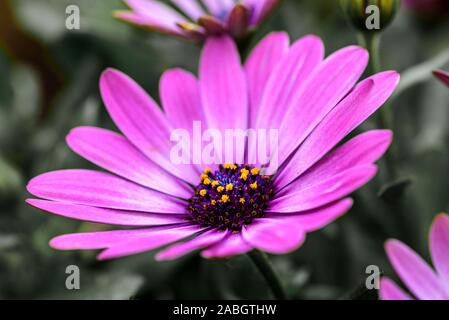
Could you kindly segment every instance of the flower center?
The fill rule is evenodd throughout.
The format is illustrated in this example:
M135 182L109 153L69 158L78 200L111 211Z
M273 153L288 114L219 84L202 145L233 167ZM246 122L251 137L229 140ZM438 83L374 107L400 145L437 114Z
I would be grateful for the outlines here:
M253 219L262 217L274 193L273 183L270 176L260 175L260 169L246 165L224 164L219 166L219 170L212 172L208 167L201 175L200 180L200 184L196 187L194 195L189 200L188 210L192 220L201 225L222 229L227 229L233 231L237 231L241 230L242 226L250 224Z

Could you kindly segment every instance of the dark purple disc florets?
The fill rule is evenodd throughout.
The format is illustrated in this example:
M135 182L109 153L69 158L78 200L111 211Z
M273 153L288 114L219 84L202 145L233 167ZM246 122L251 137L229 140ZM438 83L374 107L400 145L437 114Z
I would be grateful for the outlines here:
M218 170L214 172L207 168L201 175L200 183L196 188L194 195L189 200L188 210L190 214L191 220L201 225L224 230L240 231L243 225L250 224L253 219L262 217L274 193L273 183L270 176L260 175L260 169L246 165L226 164L219 166Z

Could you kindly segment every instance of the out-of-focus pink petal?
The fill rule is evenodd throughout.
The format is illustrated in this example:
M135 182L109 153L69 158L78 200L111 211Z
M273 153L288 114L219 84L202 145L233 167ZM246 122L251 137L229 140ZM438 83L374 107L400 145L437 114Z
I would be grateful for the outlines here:
M355 46L349 46L334 53L325 60L321 65L317 67L304 83L291 100L291 105L286 112L285 116L280 128L279 155L279 163L282 163L304 140L322 120L352 88L363 72L368 62L368 54L366 50Z
M347 198L324 207L317 209L312 209L312 210L286 214L278 213L270 213L265 216L268 218L275 219L285 221L289 223L296 224L303 230L307 232L310 232L318 230L326 226L347 212L351 207L353 203L352 199Z
M203 2L206 6L209 11L215 16L219 18L224 18L230 10L231 10L235 3L234 0L203 0Z
M162 261L165 260L171 260L179 257L189 253L195 250L197 250L213 245L221 240L228 235L228 231L224 231L210 230L192 239L169 247L160 252L156 256L156 260Z
M103 249L125 241L128 241L141 238L153 233L159 234L171 229L185 228L185 226L175 225L168 225L142 229L120 230L92 232L67 234L55 237L50 242L50 246L59 250L84 250Z
M309 77L311 72L316 68L323 59L324 51L324 47L320 39L315 36L310 35L301 38L295 42L273 69L262 94L260 106L256 107L258 111L253 113L258 117L254 124L254 128L270 129L268 128L279 129L282 121L288 109L291 105L294 97L297 93L304 86L305 80ZM266 79L257 79L260 81L266 81ZM280 136L282 141L284 136Z
M380 281L380 289L379 293L381 301L382 300L410 300L413 299L400 288L390 279L386 277L382 277Z
M151 213L145 212L130 211L110 209L81 205L59 202L49 201L37 199L28 199L27 203L35 207L64 217L86 221L116 225L129 226L148 226L174 224L186 222L186 216L182 214Z
M441 285L440 280L435 273L424 260L411 249L408 246L397 240L388 240L385 246L388 257L396 272L407 287L419 300L441 300L448 299L448 297L443 286Z
M102 73L100 81L100 88L103 99L110 115L115 123L130 141L142 152L154 162L172 174L192 184L197 182L198 177L192 165L176 164L170 160L170 152L173 145L170 140L171 133L173 129L163 113L151 97L136 83L126 75L116 70L109 69Z
M251 7L253 11L251 19L251 25L255 26L262 22L275 8L278 4L280 0L243 0L243 3Z
M185 213L185 203L171 196L143 187L110 174L102 172L90 170L61 170L42 174L32 179L27 186L27 190L35 196L50 200L66 202L83 205L125 210L150 212L157 213Z
M182 198L187 198L191 196L192 189L185 183L168 173L145 156L123 136L114 132L104 129L92 127L80 127L72 129L66 139L71 149L81 156L95 164L118 175L149 188Z
M361 165L339 173L323 181L316 181L315 184L303 189L290 192L283 196L276 198L270 202L268 212L293 213L317 208L337 200L345 196L359 188L373 178L377 171L376 165Z
M342 101L324 118L300 146L286 166L282 169L277 178L277 182L281 188L294 180L319 160L336 145L348 134L358 126L377 110L388 98L392 93L396 87L399 81L399 75L395 72L383 72L367 79L363 81Z
M165 4L160 1L152 0L124 0L127 4L133 11L135 13L145 18L148 24L152 24L159 25L175 32L179 32L179 30L175 23L186 21L186 18L184 17L175 10L169 6Z
M444 283L449 299L449 216L446 214L439 214L435 219L432 225L430 233L430 249L432 257L433 263L436 269L438 274Z
M204 258L225 258L246 253L252 250L254 248L243 240L241 233L231 233L224 239L218 243L202 251L201 254Z
M205 12L197 0L171 0L175 5L189 16L193 21L197 21L199 17L204 16Z
M201 231L201 228L197 226L189 226L185 227L173 228L152 232L137 238L122 241L122 242L112 244L98 255L98 260L103 260L121 257L136 254L143 252L152 250L186 238L196 233Z
M441 70L437 70L432 73L445 84L448 86L449 86L449 73Z
M276 66L282 58L288 51L289 43L289 38L287 33L283 32L273 32L264 38L252 51L245 63L245 68L248 85L250 105L250 128L254 128L256 118L260 110L260 101L267 85L268 80Z
M276 219L264 218L255 220L249 225L243 228L242 233L243 239L251 245L256 248L272 254L283 254L291 252L295 250L301 246L305 239L305 231L302 229L300 224L291 223L291 221Z

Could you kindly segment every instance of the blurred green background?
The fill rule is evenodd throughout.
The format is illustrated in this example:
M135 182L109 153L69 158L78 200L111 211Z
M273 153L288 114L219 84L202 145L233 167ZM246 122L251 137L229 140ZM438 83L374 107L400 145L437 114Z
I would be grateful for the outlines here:
M65 136L72 127L86 125L114 128L99 98L98 79L103 68L114 67L126 72L157 98L159 77L166 68L179 66L196 72L200 48L193 44L135 29L110 17L112 10L126 8L119 0L0 0L0 299L25 298L100 299L181 298L266 298L271 297L263 281L245 256L225 261L207 261L194 254L172 262L156 263L151 252L106 262L96 262L94 252L58 252L48 246L49 239L56 235L70 232L105 229L105 226L74 221L46 214L26 205L24 201L29 196L24 188L28 180L39 173L64 168L86 168L92 165L71 152L65 144ZM404 74L400 92L390 101L395 117L395 150L400 179L411 179L411 184L403 190L399 186L389 190L395 200L379 198L379 190L385 188L382 175L355 194L356 205L348 214L332 225L309 236L304 246L293 254L271 257L292 298L309 299L330 299L342 297L365 283L367 265L377 265L387 274L394 277L383 249L384 240L391 237L399 238L427 257L427 232L434 214L449 209L449 89L431 77L430 71L437 66L449 66L449 19L422 18L403 7L394 22L383 34L381 46L381 61L384 69L395 69ZM310 32L323 38L328 54L344 46L357 43L356 32L348 25L335 0L286 0L273 17L254 35L253 43L272 30L287 30L293 40ZM65 7L76 3L81 9L81 30L65 29ZM65 286L66 266L75 264L81 269L81 290L68 291Z

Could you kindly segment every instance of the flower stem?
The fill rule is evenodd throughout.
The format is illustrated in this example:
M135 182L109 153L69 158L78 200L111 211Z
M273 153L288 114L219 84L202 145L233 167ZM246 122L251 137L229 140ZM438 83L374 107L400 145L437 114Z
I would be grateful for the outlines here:
M249 251L248 255L254 265L258 270L264 278L269 286L275 298L279 300L286 300L287 296L282 285L280 280L278 276L274 270L266 254L258 250L254 250L250 252Z

